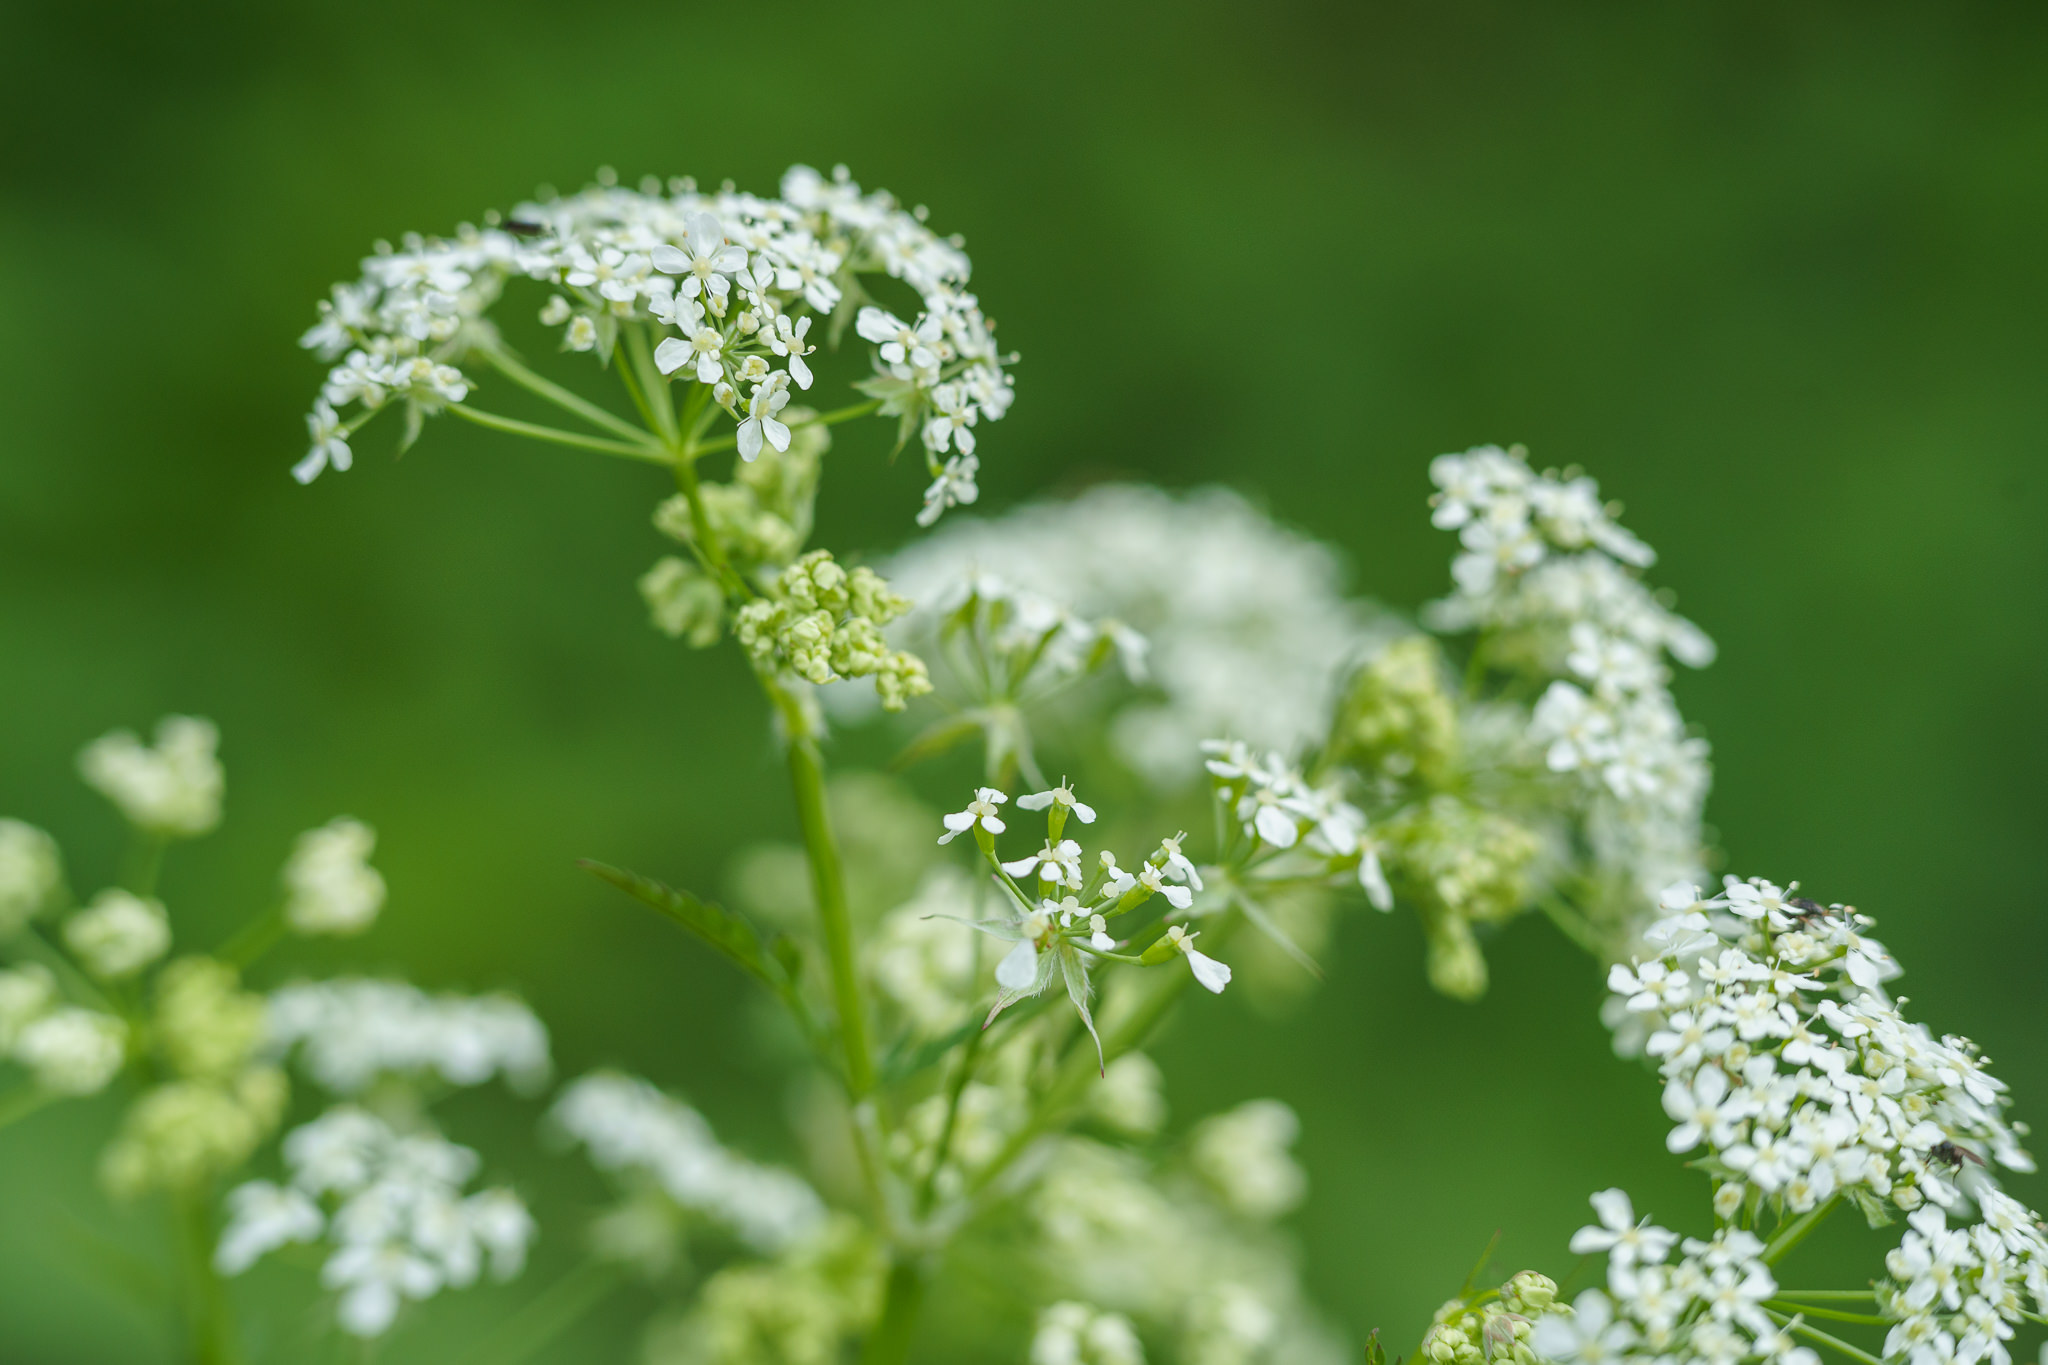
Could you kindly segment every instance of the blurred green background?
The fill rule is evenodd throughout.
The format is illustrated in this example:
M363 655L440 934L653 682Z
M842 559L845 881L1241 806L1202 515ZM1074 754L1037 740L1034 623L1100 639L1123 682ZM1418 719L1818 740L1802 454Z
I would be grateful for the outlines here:
M293 345L317 298L381 235L441 229L603 165L769 188L787 163L844 161L966 235L981 297L1023 359L1013 415L984 435L987 507L1103 474L1238 485L1348 554L1359 589L1407 608L1442 590L1451 543L1426 523L1426 458L1483 441L1528 441L1538 462L1585 464L1665 557L1656 574L1724 650L1680 695L1716 747L1715 822L1734 869L1790 878L1879 915L1919 1016L1982 1040L2032 1118L2048 1111L2040 877L2048 758L2048 552L2044 508L2048 9L1977 4L1176 4L785 5L456 3L14 4L0 10L0 809L57 831L82 886L110 874L118 831L71 773L82 740L184 709L224 726L229 822L175 859L165 889L191 944L223 936L267 899L291 835L342 810L374 823L394 899L372 936L274 969L401 968L424 985L521 988L552 1025L564 1069L618 1061L688 1091L730 1138L768 1155L790 1153L733 978L570 864L592 854L714 889L733 846L794 823L736 660L690 655L647 629L631 580L659 550L646 518L662 475L438 424L401 464L373 428L354 472L300 490L287 478L319 367ZM1540 921L1517 924L1496 949L1493 994L1469 1009L1428 995L1409 918L1347 922L1320 995L1281 1022L1204 1000L1160 1050L1180 1119L1259 1093L1298 1107L1315 1197L1296 1220L1316 1295L1356 1334L1382 1323L1402 1351L1497 1227L1503 1267L1562 1267L1588 1191L1619 1182L1683 1227L1704 1211L1699 1182L1663 1154L1655 1084L1605 1052L1597 974ZM107 1210L89 1178L105 1100L0 1132L0 1361L168 1360L162 1323L87 1284L96 1237L148 1247L152 1215ZM882 546L910 531L915 471L884 468L881 428L844 437L825 499L827 543ZM559 1358L622 1359L637 1304L624 1298ZM518 1289L448 1296L442 1337L499 1313ZM483 1095L451 1122L479 1146L524 1113ZM575 1197L581 1177L536 1158L512 1176Z

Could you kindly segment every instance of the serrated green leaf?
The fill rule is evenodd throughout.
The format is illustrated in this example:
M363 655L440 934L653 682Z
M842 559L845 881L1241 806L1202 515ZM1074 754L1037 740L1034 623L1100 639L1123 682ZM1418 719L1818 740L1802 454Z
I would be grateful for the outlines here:
M796 978L784 956L798 951L793 943L783 949L781 942L766 946L752 923L740 915L639 874L585 859L579 865L684 927L778 993L786 993Z

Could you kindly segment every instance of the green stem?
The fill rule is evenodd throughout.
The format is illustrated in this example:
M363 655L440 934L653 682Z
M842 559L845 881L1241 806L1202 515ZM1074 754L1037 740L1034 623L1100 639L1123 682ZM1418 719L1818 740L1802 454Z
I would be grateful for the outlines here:
M645 405L657 433L671 451L681 451L680 431L667 379L654 364L644 328L636 322L621 326L621 335Z
M1838 1351L1863 1365L1883 1365L1879 1358L1834 1336L1811 1327L1802 1322L1794 1323L1789 1316L1766 1310L1773 1319L1789 1327L1792 1331Z
M243 972L283 939L287 927L283 903L278 903L245 925L227 940L215 953L214 957Z
M548 380L527 368L508 353L494 348L481 348L478 353L508 378L564 410L636 444L649 444L649 435L645 430L571 391Z
M787 735L787 760L814 891L840 1025L850 1091L856 1100L866 1096L875 1085L875 1067L870 1047L842 866L827 807L822 758L799 703L772 679L763 676L762 683L782 717Z
M1766 1265L1774 1264L1803 1242L1836 1207L1841 1198L1837 1195L1777 1230L1760 1257Z
M462 1358L466 1365L519 1365L550 1344L586 1316L621 1285L621 1274L616 1265L589 1259L522 1304Z
M723 547L712 528L692 459L686 456L675 461L674 470L678 486L684 495L690 511L693 546L736 608L751 596L744 581L732 567Z
M898 1365L907 1359L911 1338L926 1287L927 1273L920 1260L906 1254L892 1264L886 1284L883 1306L877 1325L864 1344L860 1359L862 1365Z
M1874 1301L1876 1296L1874 1290L1789 1290L1779 1289L1777 1298L1792 1300L1837 1301Z
M12 1091L0 1099L0 1129L28 1117L62 1097L59 1093L33 1085L27 1085Z
M672 463L672 455L648 443L630 443L558 429L486 412L458 403L450 403L447 409L468 421L490 429L581 449L585 449L665 466Z
M1832 1309L1773 1298L1764 1302L1764 1306L1768 1309L1859 1325L1892 1326L1894 1320L1876 1315L1847 1313Z
M136 831L127 854L123 885L135 895L146 898L154 896L164 857L169 841L167 836L152 832Z
M882 400L877 399L853 405L799 421L786 424L793 429L809 426L831 425L872 413L880 407ZM737 443L736 434L693 445L692 454L708 453L735 447Z
M949 1154L965 1089L971 1080L986 1030L977 1028L969 1034L949 1089L945 1119L919 1190L915 1207L916 1215L920 1220L929 1214L934 1201L939 1172Z
M190 1352L195 1365L233 1365L241 1359L224 1283L213 1265L214 1231L205 1190L182 1191L175 1199L175 1215L187 1272L188 1316Z

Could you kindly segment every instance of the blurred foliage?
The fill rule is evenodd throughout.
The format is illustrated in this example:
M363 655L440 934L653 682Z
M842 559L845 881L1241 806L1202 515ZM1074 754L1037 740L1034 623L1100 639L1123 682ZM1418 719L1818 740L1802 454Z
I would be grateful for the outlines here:
M662 476L440 424L398 465L372 434L353 472L302 491L286 478L319 371L293 344L319 297L378 236L447 228L549 181L573 188L600 164L768 187L789 161L845 162L966 234L981 296L1023 358L1016 409L984 438L989 505L1108 475L1236 483L1351 556L1361 588L1406 607L1443 589L1451 544L1424 512L1426 457L1486 440L1526 440L1539 462L1585 464L1665 555L1660 574L1723 652L1680 696L1716 744L1714 818L1734 863L1878 914L1919 1016L1981 1039L2032 1117L2048 1100L2038 1006L2048 929L2033 903L2048 751L2048 536L2042 535L2048 14L2033 6L1425 3L779 7L654 4L13 4L0 8L0 806L57 832L82 889L110 879L119 831L70 774L81 741L177 709L217 718L229 767L229 824L173 861L165 896L215 942L266 902L292 835L343 810L374 823L394 900L374 935L272 967L402 969L426 986L520 986L552 1025L564 1069L617 1061L684 1090L742 1147L792 1157L738 975L572 864L589 855L714 893L736 846L795 826L737 657L694 655L648 628L633 583L662 548L648 521ZM1331 982L1278 1019L1232 1004L1193 1011L1161 1052L1179 1121L1255 1093L1298 1108L1315 1196L1297 1220L1317 1293L1358 1335L1381 1323L1401 1350L1497 1227L1503 1266L1565 1269L1587 1192L1618 1181L1666 1220L1703 1208L1698 1180L1664 1156L1651 1078L1606 1056L1596 973L1538 920L1512 925L1485 1000L1462 1007L1429 992L1411 917L1348 919L1323 955ZM102 1268L164 1237L151 1212L110 1210L89 1178L107 1102L49 1113L0 1137L0 1357L12 1362L171 1358L162 1315L98 1286ZM885 463L887 433L849 429L832 454L820 538L839 548L895 543L911 530L917 471ZM454 1298L393 1342L389 1360L437 1359L540 1279ZM453 1136L512 1156L523 1111L485 1095L454 1111ZM267 1340L291 1358L303 1279L266 1269L235 1288L275 1307ZM534 1156L501 1173L573 1201L596 1193L576 1163ZM642 1305L622 1300L557 1357L623 1351ZM530 1276L564 1263L561 1233ZM1244 308L1256 283L1285 302Z

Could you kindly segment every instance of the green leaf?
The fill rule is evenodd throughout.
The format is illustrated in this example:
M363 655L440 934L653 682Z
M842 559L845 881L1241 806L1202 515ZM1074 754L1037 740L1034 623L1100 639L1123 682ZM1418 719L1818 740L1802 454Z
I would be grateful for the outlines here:
M581 860L579 865L681 925L776 992L787 995L797 978L795 967L800 964L800 953L795 944L780 938L766 945L752 923L742 916L641 875L590 860Z
M977 733L981 728L981 721L977 714L971 713L939 719L913 739L890 761L892 771L900 771L946 752Z
M1366 1365L1386 1365L1386 1356L1380 1340L1379 1329L1375 1328L1370 1334L1365 1349L1365 1355Z

